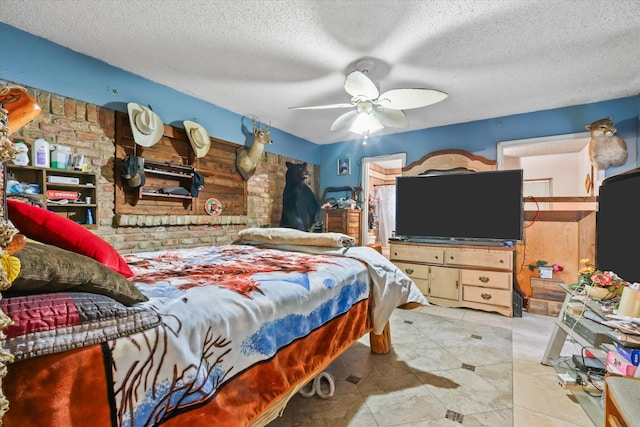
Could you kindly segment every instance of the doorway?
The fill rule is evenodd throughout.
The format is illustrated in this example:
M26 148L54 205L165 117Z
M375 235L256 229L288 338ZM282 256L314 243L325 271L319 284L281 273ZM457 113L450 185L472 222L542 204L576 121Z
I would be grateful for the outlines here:
M362 231L361 240L364 245L381 244L382 252L388 258L389 246L388 239L392 236L395 229L395 185L396 177L402 175L402 169L406 164L406 152L374 157L365 157L362 161L362 182L363 200Z
M497 166L499 170L508 169L522 169L524 178L523 195L537 197L586 197L597 196L600 184L604 177L604 171L592 168L588 152L590 137L589 132L577 133L519 140L497 142ZM525 203L525 210L535 210L542 209L557 210L596 209L592 202L566 204L559 202L545 203L544 207L530 203Z

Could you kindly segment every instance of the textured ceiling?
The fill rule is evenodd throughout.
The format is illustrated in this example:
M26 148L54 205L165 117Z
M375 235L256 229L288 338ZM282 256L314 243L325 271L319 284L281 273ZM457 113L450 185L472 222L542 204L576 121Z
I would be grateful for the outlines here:
M421 87L443 90L450 95L445 101L428 107L406 111L410 121L408 129L385 129L382 133L419 129L624 97L640 94L640 0L560 0L554 1L466 0L429 1L423 0L284 0L280 1L216 0L1 0L0 18L3 22L242 115L255 116L277 128L319 144L355 138L353 133L329 130L332 121L347 110L288 110L293 106L349 102L343 86L346 73L351 72L357 59L374 57L378 65L368 74L379 84L382 91L394 88Z

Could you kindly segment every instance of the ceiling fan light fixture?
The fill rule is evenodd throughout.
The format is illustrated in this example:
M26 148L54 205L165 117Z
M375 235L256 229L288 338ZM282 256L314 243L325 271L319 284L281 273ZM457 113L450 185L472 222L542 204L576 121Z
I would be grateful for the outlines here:
M371 134L379 131L383 129L384 127L378 118L371 114L363 113L359 113L349 128L349 131L355 133L362 135L367 134Z
M353 108L352 110L339 116L330 126L331 131L349 126L348 131L362 135L375 133L387 127L392 128L406 128L409 124L408 118L403 110L422 108L442 101L448 97L447 93L435 89L417 88L402 88L387 90L381 94L378 84L371 79L369 72L376 67L377 61L372 58L363 58L355 63L355 69L347 74L344 84L344 89L351 96L350 103L345 103L299 107L290 107L294 109L319 109L342 108Z

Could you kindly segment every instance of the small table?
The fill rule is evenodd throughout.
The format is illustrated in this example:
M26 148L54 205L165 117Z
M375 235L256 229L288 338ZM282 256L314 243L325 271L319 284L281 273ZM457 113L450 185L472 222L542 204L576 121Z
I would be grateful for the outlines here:
M568 335L582 346L589 349L597 357L606 360L606 349L598 350L602 344L613 344L613 340L609 334L613 331L613 329L581 316L575 316L566 310L570 304L582 304L584 309L588 309L600 317L600 320L606 320L598 304L587 297L574 295L574 291L564 284L557 285L567 293L561 309L559 313L551 336L541 361L541 363L548 366L552 366L552 361L558 358Z
M624 426L633 427L640 427L640 378L635 378L612 375L608 374L605 379L605 426L620 427Z
M574 304L582 305L582 309L594 312L601 320L605 319L598 303L585 296L578 295L565 284L558 284L559 289L565 290L566 295L544 354L541 361L542 364L554 367L560 373L570 373L573 367L570 356L567 360L559 357L568 335L580 345L606 364L607 350L605 346L613 342L609 334L613 329L602 325L595 321L585 318L580 315L574 315L566 309ZM570 389L574 397L592 421L596 427L602 426L604 418L603 411L599 397L586 392L579 386L574 386Z

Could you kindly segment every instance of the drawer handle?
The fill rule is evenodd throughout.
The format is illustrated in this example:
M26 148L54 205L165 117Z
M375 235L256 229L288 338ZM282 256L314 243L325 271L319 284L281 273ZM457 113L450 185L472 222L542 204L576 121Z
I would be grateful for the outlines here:
M439 260L439 256L437 254L434 258L437 260L438 258Z
M479 281L483 283L485 283L489 282L490 278L486 276L479 276Z
M405 271L408 274L413 274L414 270L410 268L406 268Z
M481 296L484 300L490 300L492 297L492 295L487 293L481 293L480 297Z

